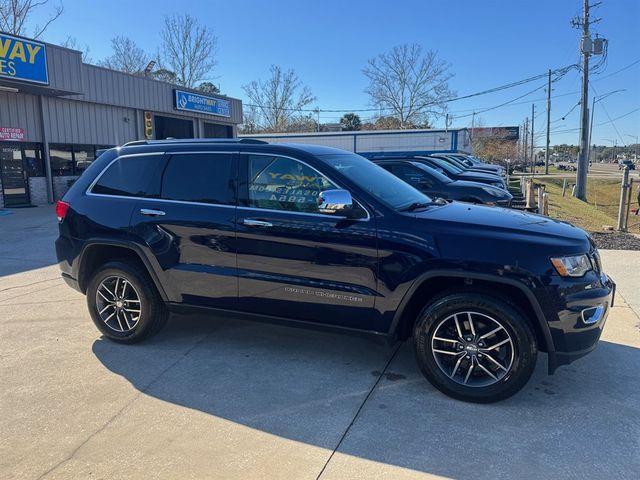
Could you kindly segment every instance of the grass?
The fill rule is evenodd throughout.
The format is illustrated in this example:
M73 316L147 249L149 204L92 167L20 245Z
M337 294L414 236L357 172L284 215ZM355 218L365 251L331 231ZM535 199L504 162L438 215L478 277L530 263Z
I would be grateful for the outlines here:
M620 194L620 179L598 178L589 178L587 186L587 201L583 202L571 196L571 189L568 185L564 198L562 194L563 177L548 178L538 177L534 182L544 184L549 196L549 215L554 218L568 221L588 231L603 231L604 226L617 227L617 222ZM640 233L640 218L630 213L629 218L629 232ZM637 208L636 197L636 187L634 181L634 190L632 200L632 209ZM569 185L575 182L575 177L567 177Z

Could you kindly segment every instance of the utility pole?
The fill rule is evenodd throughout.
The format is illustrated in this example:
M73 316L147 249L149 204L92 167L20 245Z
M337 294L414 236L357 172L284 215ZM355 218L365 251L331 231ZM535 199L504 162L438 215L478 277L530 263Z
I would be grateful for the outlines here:
M531 138L530 155L532 166L532 173L535 174L535 168L534 145L534 131L535 109L535 104L532 104L531 125Z
M546 136L545 159L545 175L548 175L549 171L549 165L550 151L549 153L550 145L550 134L551 112L551 69L549 69L548 74L547 100L547 121Z
M588 158L587 159L588 145L589 119L588 98L589 76L589 60L592 48L591 44L592 42L589 31L590 22L589 11L589 0L584 0L584 8L583 18L579 21L574 21L574 26L582 27L582 37L580 46L582 57L582 72L581 107L580 140L575 193L575 197L586 202Z
M525 120L524 137L523 152L524 150L524 163L527 167L528 165L528 137L529 121L528 116Z

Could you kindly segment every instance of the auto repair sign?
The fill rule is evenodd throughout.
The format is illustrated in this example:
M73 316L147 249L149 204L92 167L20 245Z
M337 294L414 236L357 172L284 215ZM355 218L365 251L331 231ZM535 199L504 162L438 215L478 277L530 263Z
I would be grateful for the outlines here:
M0 127L0 140L10 140L19 141L24 140L24 130L21 128L4 127Z
M0 79L4 78L24 82L29 82L49 85L46 54L46 46L42 43L2 33L0 33Z

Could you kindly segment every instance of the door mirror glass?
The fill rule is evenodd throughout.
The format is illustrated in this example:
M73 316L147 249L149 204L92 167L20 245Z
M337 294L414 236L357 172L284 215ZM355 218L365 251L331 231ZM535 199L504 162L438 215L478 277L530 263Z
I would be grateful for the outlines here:
M349 191L341 189L333 189L331 190L326 190L319 193L318 200L318 209L319 213L328 214L334 214L349 217L353 214L353 200Z

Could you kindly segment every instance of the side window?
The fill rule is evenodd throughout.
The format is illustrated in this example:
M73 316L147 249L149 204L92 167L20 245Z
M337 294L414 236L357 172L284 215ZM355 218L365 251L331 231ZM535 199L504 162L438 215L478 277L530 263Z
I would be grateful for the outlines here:
M295 160L278 156L248 155L249 191L249 206L254 207L301 212L316 213L318 209L317 201L319 193L324 190L338 188L325 177L305 164Z
M92 189L92 193L122 196L127 196L142 197L154 194L155 189L150 187L151 179L153 174L162 158L162 155L146 155L140 156L122 157L113 162L99 179Z
M401 179L407 183L415 187L428 188L433 186L433 182L429 179L427 175L418 169L417 168L404 165L394 165L392 172Z
M212 154L181 154L171 156L163 173L161 183L161 198L171 200L189 201L203 203L235 205L235 186L236 172L233 154Z

